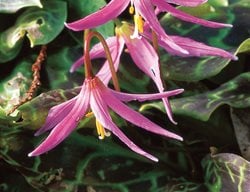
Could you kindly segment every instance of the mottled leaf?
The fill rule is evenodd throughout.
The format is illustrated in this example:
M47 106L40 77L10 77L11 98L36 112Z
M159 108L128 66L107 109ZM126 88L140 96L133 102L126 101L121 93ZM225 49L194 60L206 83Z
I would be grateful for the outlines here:
M6 115L5 113L9 112L12 108L14 105L18 104L18 103L27 90L31 81L31 64L29 61L30 58L26 58L24 59L19 61L19 65L10 73L8 77L2 80L0 80L0 109L4 110L5 111L4 116Z
M250 180L250 163L246 160L239 156L231 153L219 153L221 154L212 155L206 159L203 160L203 166L206 170L205 175L205 183L209 191L214 192L234 192L236 191L241 192L245 192L249 191L250 187L249 178Z
M165 26L166 30L169 34L179 35L184 37L188 37L207 44L208 45L225 49L236 54L250 51L249 46L249 37L250 33L247 29L250 27L248 22L250 19L249 5L240 4L231 4L228 6L222 6L214 5L215 1L210 2L197 8L180 7L180 9L195 16L215 21L230 23L234 25L233 28L213 29L184 22L174 18L167 14L161 19L162 26ZM199 58L197 57L183 58L175 56L170 56L165 54L165 50L162 52L161 59L163 74L163 78L182 81L197 81L209 78L221 72L226 66L230 64L230 60L219 57L203 57ZM241 67L236 63L231 63L237 67Z
M231 112L232 121L234 126L235 133L239 147L241 151L242 156L249 161L250 159L250 109L248 108L246 109L232 109Z
M238 108L245 108L250 106L250 91L249 93L250 87L250 73L244 73L226 83L221 85L220 87L212 91L209 91L201 94L197 94L193 96L179 98L171 100L171 105L173 110L175 114L185 115L188 116L205 121L209 119L210 115L220 106L224 104L227 104L233 107ZM152 104L146 104L142 106L140 110L143 111L152 107L154 107L164 111L162 103L154 103Z
M32 6L37 6L41 8L42 8L42 4L41 4L40 0L1 0L0 3L0 13L13 13L22 8Z
M27 36L30 42L30 46L33 47L37 45L41 45L46 44L50 42L57 37L64 27L64 23L66 19L66 3L57 1L53 1L44 3L44 9L35 8L31 8L27 9L24 13L19 16L17 20L15 25L0 34L0 63L6 62L16 57L21 48L22 42L24 37Z

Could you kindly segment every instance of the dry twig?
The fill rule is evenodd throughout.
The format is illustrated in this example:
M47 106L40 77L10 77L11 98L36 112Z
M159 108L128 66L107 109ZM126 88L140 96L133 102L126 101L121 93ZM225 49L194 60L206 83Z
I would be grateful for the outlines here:
M41 84L40 79L40 74L41 66L44 61L46 58L46 54L47 46L45 45L43 45L35 62L32 66L33 78L32 82L28 91L26 92L25 97L20 100L19 103L14 106L8 114L9 114L13 113L16 109L25 103L31 100L32 99L34 94L38 88Z

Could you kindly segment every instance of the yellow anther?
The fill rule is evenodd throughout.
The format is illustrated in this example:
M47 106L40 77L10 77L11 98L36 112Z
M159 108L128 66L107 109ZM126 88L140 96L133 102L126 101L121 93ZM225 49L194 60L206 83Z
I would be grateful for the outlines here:
M96 120L96 124L97 132L99 136L99 139L104 139L105 137L105 132L104 128L99 121Z
M134 22L138 29L139 33L143 33L144 29L144 21L142 17L141 16L136 14L135 16L134 14Z
M131 5L129 8L129 12L131 15L134 14L134 10L135 10L133 6Z
M93 112L90 112L86 114L85 117L92 117L93 116Z

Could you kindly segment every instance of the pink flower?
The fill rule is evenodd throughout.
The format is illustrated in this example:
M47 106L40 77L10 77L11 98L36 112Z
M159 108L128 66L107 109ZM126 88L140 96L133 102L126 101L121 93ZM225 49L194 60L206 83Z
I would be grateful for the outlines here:
M204 3L208 0L193 0L189 1L183 0L111 0L106 6L96 12L89 15L84 18L71 23L66 24L67 27L73 30L78 31L86 29L94 28L116 18L118 16L131 4L131 13L135 12L134 18L135 24L135 30L132 36L133 38L140 37L139 33L142 33L144 25L143 18L149 26L158 36L159 40L164 41L173 52L177 52L188 55L190 53L182 47L177 44L173 39L166 34L164 30L161 26L159 22L155 13L154 6L156 6L158 11L166 11L170 13L174 16L182 20L206 26L215 28L226 27L230 27L233 25L208 21L198 18L183 12L170 5L169 3L173 3L178 5L189 6L196 6L200 4Z
M132 39L130 37L133 33L134 27L127 23L123 22L121 26L117 27L116 30L117 36L107 38L106 40L108 45L114 62L114 66L117 71L120 61L120 57L125 45L126 46L131 57L136 65L140 69L155 82L155 83L159 91L163 93L164 89L160 74L159 62L159 58L156 52L149 42L147 38L151 38L151 33L145 31L140 39L136 38ZM173 36L172 38L180 45L188 49L192 55L187 56L208 56L206 55L220 56L232 59L234 56L227 52L218 48L210 47L203 44L187 38ZM91 48L90 55L91 59L103 58L105 57L105 53L100 42ZM104 64L97 76L107 85L111 77L108 66L108 62L106 60ZM177 124L174 120L172 116L172 112L171 107L167 98L163 98L163 103L168 117L172 123ZM70 70L72 72L76 70L80 66L84 63L84 57L81 57L73 64ZM182 55L180 56L187 55L177 52L171 52L172 51L163 41L159 41L159 44L167 50L173 54Z
M35 134L38 135L52 129L48 137L33 151L28 156L36 156L44 153L54 148L66 138L77 126L80 120L86 116L86 114L89 110L93 112L97 122L97 127L103 137L107 135L105 129L109 131L115 135L133 151L154 161L158 161L157 158L144 151L131 141L114 123L109 113L109 109L111 109L123 118L141 128L153 133L179 140L183 138L162 128L145 117L127 106L123 103L133 100L144 101L164 98L176 95L184 91L181 89L155 94L128 94L114 91L108 88L102 83L98 77L86 79L85 80L78 95L70 100L56 106L50 109L49 113L44 126Z

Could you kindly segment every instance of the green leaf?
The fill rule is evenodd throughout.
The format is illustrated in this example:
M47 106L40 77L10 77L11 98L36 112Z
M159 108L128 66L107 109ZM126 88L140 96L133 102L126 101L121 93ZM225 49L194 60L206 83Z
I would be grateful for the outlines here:
M190 38L207 44L211 46L222 48L234 53L235 55L240 53L249 52L249 31L245 30L249 28L250 12L250 6L246 7L245 5L240 3L236 4L231 4L226 7L220 6L213 4L216 2L214 0L196 8L180 7L178 8L184 11L201 18L233 24L233 28L213 29L181 21L167 14L161 19L161 23L164 27L168 34L172 34ZM161 60L164 78L167 79L182 81L197 81L209 78L218 74L227 66L231 63L230 60L218 57L202 57L200 58L196 57L184 58L166 55L164 50L161 55ZM237 63L232 63L239 67Z
M250 183L248 182L250 178L250 163L246 160L239 156L231 153L219 153L221 154L212 155L209 157L204 159L202 163L203 166L206 171L205 174L205 183L210 192L222 192L232 191L245 192L249 190L250 188Z
M223 7L227 7L229 5L228 0L209 0L209 3L213 6L218 7L222 6Z
M37 6L41 8L42 8L42 4L41 4L40 0L1 0L0 3L0 13L13 13L17 11L22 8L32 6Z
M21 14L17 20L15 25L0 34L0 63L6 62L16 57L21 48L22 42L25 35L27 36L30 42L30 46L33 47L37 45L41 45L46 44L50 42L57 37L64 27L64 23L66 19L66 3L58 1L47 1L44 5L43 9L34 8L30 8L26 10L23 14Z
M204 121L208 120L212 113L220 106L226 104L236 108L245 108L250 106L250 72L248 72L240 75L228 82L222 85L218 88L212 91L209 91L201 94L197 94L193 96L179 98L177 99L173 99L171 102L172 109L175 114L183 115L192 117ZM150 104L146 104L141 106L140 111L143 111L153 107L164 111L164 107L163 107L162 103L154 103Z
M50 53L50 57L48 57L46 65L46 70L48 78L48 83L51 89L60 89L58 88L66 89L70 89L77 86L81 85L83 81L84 77L83 73L73 72L75 73L70 73L69 70L71 66L76 60L77 57L80 57L80 53L83 51L73 46L69 46L69 47L65 44L63 48L52 50L54 51Z

